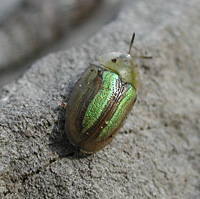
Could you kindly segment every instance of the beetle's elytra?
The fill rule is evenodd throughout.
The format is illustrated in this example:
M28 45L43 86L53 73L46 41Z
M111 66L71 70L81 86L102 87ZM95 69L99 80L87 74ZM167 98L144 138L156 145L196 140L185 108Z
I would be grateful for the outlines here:
M73 89L69 99L66 111L66 121L65 125L67 134L71 142L80 149L85 152L95 152L101 149L105 146L112 140L131 110L137 98L138 78L137 66L133 56L131 54L131 49L134 39L135 34L133 34L128 54L116 52L107 53L99 57L101 66L98 66L91 64L76 83ZM148 58L147 56L142 58Z

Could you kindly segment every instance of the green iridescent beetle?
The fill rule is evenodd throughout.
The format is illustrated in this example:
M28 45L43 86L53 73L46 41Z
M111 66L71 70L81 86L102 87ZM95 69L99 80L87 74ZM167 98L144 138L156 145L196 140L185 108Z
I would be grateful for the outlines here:
M66 121L65 125L67 134L71 142L82 151L90 153L98 151L108 144L113 139L117 132L121 127L136 101L138 85L139 84L137 66L133 55L131 55L131 49L134 41L135 33L133 34L128 53L111 52L100 56L99 59L102 66L98 66L91 64L86 70L78 81L73 89L68 102L66 112ZM151 58L142 56L138 58Z

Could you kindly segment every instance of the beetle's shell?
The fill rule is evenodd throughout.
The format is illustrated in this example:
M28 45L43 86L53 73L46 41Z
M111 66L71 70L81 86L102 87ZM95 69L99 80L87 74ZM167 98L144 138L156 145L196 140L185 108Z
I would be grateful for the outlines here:
M67 108L66 113L66 123L65 125L67 134L72 143L83 151L88 152L93 152L97 151L101 149L111 141L116 133L123 124L124 121L131 110L136 100L136 91L134 87L130 84L121 79L117 74L109 71L101 67L94 65L90 65L83 74L81 78L77 82L73 89L69 99Z

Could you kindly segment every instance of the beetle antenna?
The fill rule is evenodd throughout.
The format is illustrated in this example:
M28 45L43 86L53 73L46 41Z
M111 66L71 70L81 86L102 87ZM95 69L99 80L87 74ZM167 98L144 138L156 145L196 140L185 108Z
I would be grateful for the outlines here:
M150 56L132 56L133 58L137 58L148 59L152 59L154 57Z
M129 48L128 54L129 54L134 58L138 58L147 59L151 59L154 57L150 56L135 56L131 55L131 49L133 45L135 37L135 31L132 36L132 37Z
M135 31L132 36L132 37L129 48L128 54L131 54L131 49L133 45L135 36Z

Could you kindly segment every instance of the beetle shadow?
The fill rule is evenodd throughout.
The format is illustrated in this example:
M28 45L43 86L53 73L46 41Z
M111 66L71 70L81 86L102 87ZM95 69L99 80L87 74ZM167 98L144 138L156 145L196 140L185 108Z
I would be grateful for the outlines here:
M73 145L72 144L68 138L67 135L65 128L65 116L66 108L68 107L64 107L61 103L60 105L56 107L55 111L57 112L57 119L54 124L53 129L49 137L49 146L50 150L57 154L59 157L60 158L65 158L76 159L85 158L94 154L88 154L80 152L80 150ZM70 88L69 87L70 91L63 97L63 102L66 102L70 93L72 89Z

